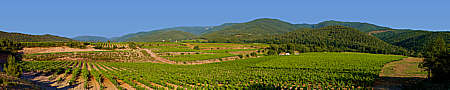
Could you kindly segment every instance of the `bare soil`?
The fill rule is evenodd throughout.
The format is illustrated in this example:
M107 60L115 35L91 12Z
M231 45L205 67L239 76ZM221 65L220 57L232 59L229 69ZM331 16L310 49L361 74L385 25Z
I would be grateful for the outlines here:
M380 72L380 77L412 77L425 78L427 77L426 71L425 73L424 69L418 67L418 66L422 61L423 63L423 58L414 58L411 57L407 58L402 59L404 60L396 61L386 64L383 68L381 74Z
M65 77L63 82L61 82L58 86L58 88L68 87L69 85L69 83L68 83L70 79L71 79L73 75L69 74L71 75L67 75L67 77Z
M90 77L89 85L90 85L89 89L96 90L100 90L100 86L99 81L98 83L94 77Z
M113 71L113 69L109 68L109 67L102 64L99 64L109 71Z
M139 82L133 80L133 82L140 86L141 87L145 88L147 90L155 90Z
M146 53L149 53L151 57L155 58L155 60L162 61L160 62L172 64L176 64L176 62L174 61L169 60L165 58L160 57L155 53L154 53L150 50L146 49L142 49L148 52Z
M86 63L85 66L86 66L88 71L91 71L92 69L92 65L91 67L90 63Z
M97 64L93 64L99 67L99 71L100 70L108 71L108 70L102 67L98 64L96 63Z
M62 74L58 75L55 79L51 80L51 82L56 82L50 85L53 86L59 86L63 85L62 82L59 82L56 80L60 79L64 79L64 77L65 79L64 74Z
M75 86L72 88L67 89L70 90L87 90L84 86L85 82L86 81L81 78L77 78Z
M94 65L96 64L92 63L90 65L94 70L98 71L99 69Z
M376 30L378 31L374 31L368 32L368 35L371 35L379 33L391 31L389 30Z
M213 53L208 53L194 52L165 52L163 53L158 53L159 56L163 56L174 55L187 55L202 54L215 54Z
M418 82L422 81L426 79L426 73L424 73L423 69L419 68L418 66L420 62L423 62L423 58L417 58L410 57L406 58L402 59L404 60L396 61L392 62L385 65L382 70L380 74L379 73L380 78L378 78L375 82L373 86L374 89L381 90L400 90L404 87L414 85Z
M126 89L127 90L137 90L131 86L123 81L118 79L117 81L120 85L122 87Z
M253 52L257 52L259 50L254 50L252 51L240 51L230 52L228 53L235 54L249 54Z
M106 90L118 90L115 86L111 81L108 80L110 79L103 78L103 81L102 86L103 84L105 88L103 89Z
M119 70L120 71L120 69L118 69L118 68L106 65L103 65L107 67L108 67L113 70Z
M255 49L257 48L245 47L210 47L206 48L202 48L199 50L217 50L230 49Z

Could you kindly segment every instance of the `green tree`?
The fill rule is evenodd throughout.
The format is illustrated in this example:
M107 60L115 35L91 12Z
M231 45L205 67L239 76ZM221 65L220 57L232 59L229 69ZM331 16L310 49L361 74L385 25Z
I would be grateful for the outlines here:
M194 46L194 48L192 49L199 50L200 50L199 46Z
M136 43L132 42L129 42L128 45L129 48L133 49L137 49L137 47Z
M16 77L20 77L20 76L22 72L22 68L21 68L19 63L15 58L14 56L10 55L8 57L7 64L4 64L4 67L6 67L4 70L7 74L8 75Z
M428 76L431 80L436 81L446 81L450 80L450 66L449 53L447 49L446 44L443 38L442 37L438 37L438 38L429 42L428 43L428 48L426 49L425 58L424 62L420 65L428 71Z

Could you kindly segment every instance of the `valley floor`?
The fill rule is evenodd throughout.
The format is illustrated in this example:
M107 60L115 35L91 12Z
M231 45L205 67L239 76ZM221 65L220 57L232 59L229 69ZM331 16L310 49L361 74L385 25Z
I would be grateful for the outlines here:
M200 88L213 89L218 89L231 88L238 89L249 88L284 89L290 88L301 89L309 89L313 88L320 89L355 88L367 87L377 89L401 89L401 87L414 84L418 80L424 80L427 74L422 69L418 68L419 63L424 59L393 55L372 54L347 52L343 53L329 52L323 52L301 53L300 55L280 56L247 56L243 57L237 56L257 52L259 55L259 50L255 48L240 48L244 46L223 44L209 44L197 46L206 47L199 50L193 49L194 45L190 45L183 46L152 46L130 50L112 51L108 51L93 49L72 49L56 50L62 48L50 49L40 49L35 52L27 49L30 55L34 53L50 53L48 54L33 54L37 59L50 58L57 56L71 57L76 56L75 58L82 57L89 59L118 58L116 61L124 61L124 59L131 59L126 62L99 61L92 60L76 61L78 60L31 61L27 61L32 71L25 73L25 79L31 80L46 89L91 89L93 90L101 88L108 90L125 89L129 90L140 89L175 89L179 88L188 89L196 89ZM81 77L82 74L73 75L73 69L88 70L91 74L87 80ZM67 69L72 69L65 73L55 73L55 70L61 68ZM71 79L75 80L75 84L69 85ZM204 59L194 58L197 56L208 57ZM56 52L73 52L71 53L54 53ZM228 45L225 49L217 47L226 47L222 45Z

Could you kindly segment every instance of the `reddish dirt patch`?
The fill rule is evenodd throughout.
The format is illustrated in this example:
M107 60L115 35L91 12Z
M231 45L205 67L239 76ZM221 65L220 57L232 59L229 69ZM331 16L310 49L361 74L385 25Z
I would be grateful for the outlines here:
M122 69L118 69L118 68L106 65L103 66L108 67L112 69L113 70L120 70Z
M96 64L91 63L90 66L93 67L94 70L98 71L99 69L94 65Z
M67 90L84 90L87 89L83 86L87 83L85 83L86 81L81 78L77 78L76 83L77 85L74 87Z
M86 68L86 63L83 62L81 65L81 69L86 69L87 67Z
M137 90L131 86L123 81L118 79L117 81L120 85L122 87L126 89L127 90Z
M176 55L187 55L202 54L215 54L213 53L208 53L194 52L165 52L163 53L159 53L157 54L161 56Z
M228 53L235 54L249 54L253 52L257 52L259 50L254 50L252 51L240 51L230 52Z
M93 64L99 67L99 71L100 70L109 71L98 64Z
M168 90L168 88L158 84L152 82L148 82L153 86L159 87L162 88L166 88L164 89Z
M87 67L88 71L91 71L92 69L92 65L91 67L90 63L86 63L85 66Z
M374 31L368 32L368 35L371 35L379 33L391 31L389 30L376 30L378 31Z
M109 71L113 71L114 70L102 64L100 64L101 66Z
M255 49L257 48L247 47L210 47L206 48L202 48L199 50L217 50L230 49Z
M115 86L111 81L108 81L110 80L103 77L103 81L102 86L103 84L105 88L103 89L106 90L118 90Z
M94 77L90 77L90 81L91 80L89 83L90 87L89 89L96 90L100 90L100 86L99 81L98 83Z
M147 90L155 90L139 82L133 80L133 82L140 86L141 87L145 88Z
M150 50L146 49L142 49L148 52L146 53L149 53L151 57L152 57L156 60L163 62L163 63L176 64L176 62L174 61L169 60L165 58L160 57L155 53L154 53Z
M52 86L62 86L63 84L62 83L57 81L59 79L63 80L65 78L64 75L65 74L61 74L59 75L54 79L50 81L52 82L56 82L52 84L50 85Z
M20 52L24 52L24 54L42 53L46 53L61 52L69 52L84 51L104 51L106 50L101 50L92 48L82 49L76 48L72 48L65 46L61 47L37 47L29 48L25 48Z
M67 77L65 77L63 82L60 83L60 85L58 85L58 88L61 88L69 86L69 82L68 84L69 81L72 77L71 73L70 75L67 75Z

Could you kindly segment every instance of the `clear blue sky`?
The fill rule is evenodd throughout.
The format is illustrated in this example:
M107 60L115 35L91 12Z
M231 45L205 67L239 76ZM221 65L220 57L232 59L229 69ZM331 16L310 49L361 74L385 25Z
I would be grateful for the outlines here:
M93 35L109 37L119 36L124 34L138 32L177 26L208 26L231 22L244 22L259 18L274 18L279 19L293 23L316 23L327 20L350 21L366 22L394 28L402 28L432 30L450 30L450 0L346 0L244 0L160 0L59 0L2 0L0 3L0 31L17 32L32 34L50 34L68 37L72 37L80 35Z

